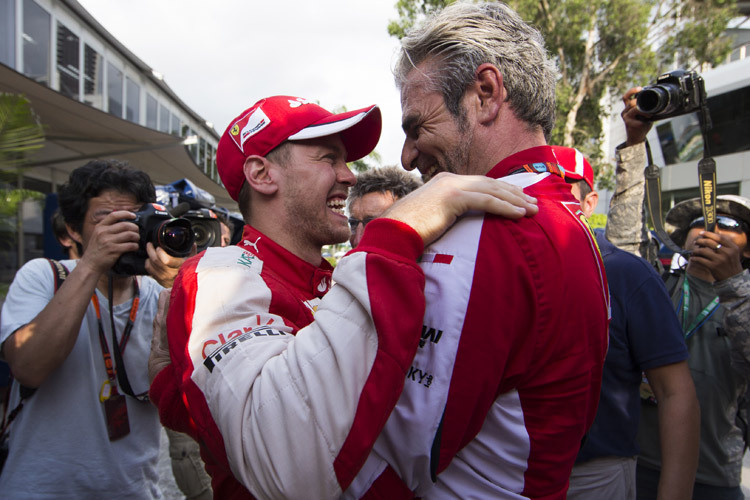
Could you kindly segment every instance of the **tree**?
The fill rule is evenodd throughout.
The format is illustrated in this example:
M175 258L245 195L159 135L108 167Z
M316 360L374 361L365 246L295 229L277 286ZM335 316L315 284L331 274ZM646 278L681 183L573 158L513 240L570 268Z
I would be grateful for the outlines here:
M32 109L29 102L25 97L14 94L0 93L0 172L3 178L11 176L20 177L24 165L28 160L29 155L43 147L44 141L43 129ZM18 233L22 231L22 219L19 212L21 203L29 199L41 199L42 195L36 192L24 189L13 189L2 186L0 190L0 233L9 236L8 241L0 244L0 253L9 250L12 246L14 227ZM16 215L16 222L15 227L11 221L12 215ZM19 251L19 267L22 258Z
M662 72L678 67L696 70L719 62L729 53L731 41L722 35L730 19L738 13L735 0L509 0L508 4L525 20L538 28L544 36L548 49L557 62L560 74L557 87L557 122L549 142L580 149L590 160L596 172L599 186L606 188L612 185L611 166L603 164L601 148L602 123L609 105L633 85L648 85ZM400 18L388 25L388 33L401 38L407 29L424 16L440 9L456 0L398 0L396 7Z

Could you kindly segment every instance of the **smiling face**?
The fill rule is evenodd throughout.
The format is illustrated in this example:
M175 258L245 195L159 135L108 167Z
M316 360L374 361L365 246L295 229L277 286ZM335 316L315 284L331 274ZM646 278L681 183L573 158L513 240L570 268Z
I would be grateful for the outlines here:
M356 178L346 164L346 150L338 134L321 138L292 142L287 160L280 166L279 193L283 201L283 217L279 222L286 221L286 229L296 248L308 252L316 248L318 253L323 245L347 241L350 233L344 209L349 187L356 182Z
M430 86L429 73L426 64L422 64L411 71L401 89L402 115L402 127L406 135L402 151L402 165L407 170L419 169L425 182L438 173L444 171L460 174L479 173L470 171L471 160L470 155L473 140L473 131L472 118L468 117L464 106L460 116L453 115L446 107L443 96Z

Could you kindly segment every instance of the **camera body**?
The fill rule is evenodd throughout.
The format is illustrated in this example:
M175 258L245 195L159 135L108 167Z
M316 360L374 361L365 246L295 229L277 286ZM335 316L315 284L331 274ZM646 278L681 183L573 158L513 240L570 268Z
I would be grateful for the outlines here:
M706 98L706 93L703 78L696 72L681 70L676 70L671 72L660 75L654 84L643 88L638 94L636 103L639 111L651 115L643 118L648 121L655 121L667 118L687 114L699 110Z
M183 214L182 218L187 219L191 224L193 231L195 243L197 247L197 252L199 253L209 247L221 245L221 224L215 213L212 210L205 208L194 210L190 210Z
M137 218L128 221L135 223L139 228L140 237L138 250L134 252L129 252L120 256L112 269L113 273L119 275L146 275L145 263L148 258L146 247L149 241L155 246L162 247L168 254L178 257L185 257L189 255L195 240L195 236L190 221L185 218L173 218L163 206L155 203L145 203L135 214Z

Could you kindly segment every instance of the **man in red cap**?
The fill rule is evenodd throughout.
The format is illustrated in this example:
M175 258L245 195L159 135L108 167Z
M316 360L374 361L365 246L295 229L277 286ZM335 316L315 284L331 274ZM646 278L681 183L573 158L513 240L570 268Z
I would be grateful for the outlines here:
M358 248L340 261L335 272L321 256L321 245L346 241L350 233L344 210L348 189L357 180L346 164L368 154L378 142L381 125L380 110L375 106L335 115L306 99L284 96L264 98L232 121L219 141L216 162L225 188L238 203L246 223L240 244L224 248L212 247L184 264L172 290L167 320L170 363L163 367L153 355L151 395L166 426L191 434L200 441L216 498L338 498L357 474L401 392L406 374L419 343L424 309L424 276L417 263L425 243L436 239L457 216L469 209L487 210L516 218L536 211L530 199L518 189L477 177L446 176L400 200L382 218L371 222ZM161 337L155 334L154 352L159 353ZM518 204L518 208L497 199L496 195Z
M573 500L631 500L636 498L636 462L639 451L636 441L640 418L642 372L646 374L653 392L648 396L653 404L659 404L660 443L664 462L660 491L676 498L689 498L697 465L700 412L694 386L687 363L688 353L677 317L672 311L671 302L660 276L648 262L616 247L606 239L601 229L595 233L607 275L612 307L609 329L609 347L604 367L600 399L595 419L579 452L570 479L568 499ZM593 214L598 202L598 194L594 187L594 172L588 161L578 149L552 146L559 163L565 170L565 177L587 218Z

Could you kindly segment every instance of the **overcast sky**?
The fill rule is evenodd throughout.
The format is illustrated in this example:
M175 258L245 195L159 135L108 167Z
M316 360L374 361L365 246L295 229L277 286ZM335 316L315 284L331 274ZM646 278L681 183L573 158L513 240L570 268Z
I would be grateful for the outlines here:
M78 0L107 30L144 62L163 75L165 81L184 102L222 133L231 119L259 99L270 95L285 94L315 99L328 109L342 105L351 110L375 103L380 106L383 116L383 132L376 150L381 154L384 165L400 164L400 151L404 136L400 126L400 102L391 71L399 41L387 35L387 23L397 17L394 0L135 0Z

